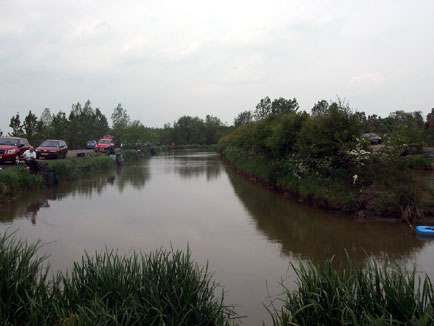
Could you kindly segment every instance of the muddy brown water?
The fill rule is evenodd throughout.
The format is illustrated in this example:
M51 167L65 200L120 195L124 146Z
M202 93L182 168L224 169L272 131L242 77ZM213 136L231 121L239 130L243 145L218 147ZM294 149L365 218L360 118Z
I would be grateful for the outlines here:
M41 239L45 244L42 250L50 255L49 261L53 270L71 268L73 261L79 261L85 250L90 253L107 249L116 249L121 253L130 253L133 249L148 252L162 247L186 249L189 245L194 260L203 266L209 261L209 270L215 272L214 279L224 286L227 304L235 304L238 314L248 316L242 320L245 325L269 324L270 320L262 303L269 304L269 295L274 296L280 293L279 281L283 280L291 288L294 284L294 275L289 266L309 257L316 261L333 257L337 261L345 257L346 252L358 263L366 262L368 252L381 261L385 254L404 265L418 264L421 274L434 278L434 242L420 240L406 225L378 220L357 219L339 214L321 211L287 199L241 177L228 168L215 153L186 151L161 155L133 164L111 170L102 175L85 178L21 196L10 206L0 211L0 231L17 230L17 235L32 242Z

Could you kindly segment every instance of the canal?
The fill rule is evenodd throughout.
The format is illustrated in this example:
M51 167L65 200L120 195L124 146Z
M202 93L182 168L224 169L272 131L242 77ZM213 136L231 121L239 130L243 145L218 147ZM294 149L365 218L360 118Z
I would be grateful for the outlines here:
M419 270L434 278L434 242L420 240L406 225L383 220L359 219L341 214L321 211L282 197L233 173L220 159L216 153L186 151L159 155L134 164L116 168L103 175L86 178L22 196L9 206L0 210L0 231L17 230L17 235L31 242L41 239L44 244L42 251L50 255L49 262L53 270L71 268L73 261L79 261L85 250L91 254L106 249L115 249L122 254L137 250L147 252L160 248L190 248L195 261L202 265L209 263L209 270L214 272L214 279L225 287L225 303L235 305L237 312L244 316L243 325L260 325L269 319L263 304L270 304L269 296L274 297L281 292L279 281L293 287L294 278L290 265L308 257L317 262L334 256L336 263L345 257L346 253L357 262L364 263L369 253L381 261L385 254L406 266L417 262Z

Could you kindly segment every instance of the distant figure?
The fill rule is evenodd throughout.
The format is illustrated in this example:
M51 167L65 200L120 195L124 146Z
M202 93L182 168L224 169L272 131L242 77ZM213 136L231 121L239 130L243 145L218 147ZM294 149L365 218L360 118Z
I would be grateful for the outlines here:
M23 155L25 160L26 165L30 167L31 171L31 173L35 174L38 173L39 166L37 161L36 160L36 152L35 152L33 147L32 146L27 150L25 151Z
M108 146L108 155L114 155L115 153L115 152L114 148L110 146L109 148Z

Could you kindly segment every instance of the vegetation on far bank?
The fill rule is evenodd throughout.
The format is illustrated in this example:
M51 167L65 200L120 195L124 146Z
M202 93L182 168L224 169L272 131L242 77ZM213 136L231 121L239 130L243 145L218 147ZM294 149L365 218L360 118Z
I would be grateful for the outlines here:
M39 162L40 165L46 165L43 170L46 172L54 173L57 179L61 181L71 180L78 177L92 173L104 170L115 165L115 161L110 157L106 155L98 155L91 157L75 157L62 160L58 160ZM0 173L0 201L6 200L13 197L20 192L31 190L37 188L41 188L45 186L45 181L41 173L33 174L27 171L23 163L18 166L11 166L3 169ZM136 151L130 151L134 154L127 155L126 160L136 159L137 155Z
M173 249L167 251L162 249L146 254L134 251L128 255L121 255L114 251L97 252L93 255L85 253L80 262L75 262L70 271L53 273L50 269L45 255L41 255L41 242L31 244L16 238L15 233L4 232L0 237L0 319L4 325L227 325L238 323L239 317L234 307L225 304L223 287L214 281L206 265L202 267L192 261L189 249L185 252ZM264 303L264 309L270 314L273 325L432 325L434 321L434 288L428 276L422 276L414 269L409 272L397 265L386 262L380 266L372 260L365 265L354 265L349 257L343 266L336 266L332 259L320 263L300 262L298 266L292 265L290 272L296 275L295 286L282 282L282 294Z
M232 133L223 137L218 144L219 151L238 169L274 188L289 192L308 202L333 210L341 210L365 215L390 216L398 217L410 221L426 215L430 216L434 215L434 192L422 180L415 178L410 168L432 166L434 160L422 155L412 158L401 156L404 154L421 152L424 144L421 140L417 116L403 114L406 119L397 119L395 133L384 137L382 146L371 146L368 140L361 137L367 126L359 113L353 111L344 103L339 101L330 103L319 102L310 115L305 112L298 112L298 106L287 106L285 110L273 110L267 103L258 106L256 111L257 121L247 120Z

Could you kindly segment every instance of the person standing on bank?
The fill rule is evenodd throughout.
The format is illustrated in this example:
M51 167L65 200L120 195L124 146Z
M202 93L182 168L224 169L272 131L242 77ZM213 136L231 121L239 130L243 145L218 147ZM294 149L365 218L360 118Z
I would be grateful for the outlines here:
M27 150L25 151L23 155L25 160L25 162L30 168L32 173L36 174L38 171L38 163L36 160L36 152L35 152L33 147L32 146Z

